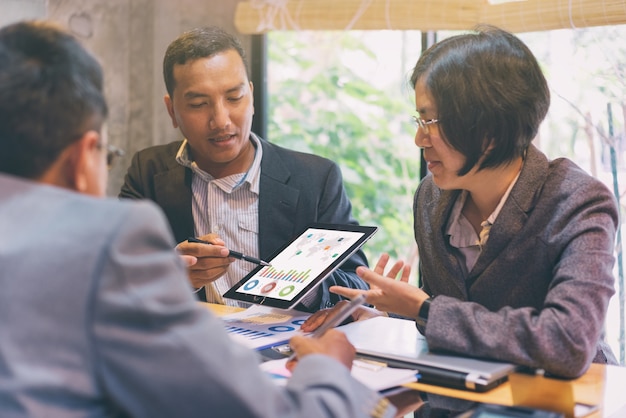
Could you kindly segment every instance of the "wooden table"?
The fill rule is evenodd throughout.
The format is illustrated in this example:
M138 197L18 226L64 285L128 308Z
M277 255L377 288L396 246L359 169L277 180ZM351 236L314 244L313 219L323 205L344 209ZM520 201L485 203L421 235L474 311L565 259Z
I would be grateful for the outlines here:
M554 385L557 392L563 387L562 397L568 389L567 384L572 392L574 402L591 405L599 405L599 410L588 416L593 417L601 417L622 418L626 417L626 368L617 366L607 366L599 364L592 364L588 371L580 378L568 381L564 381L556 379L548 379L541 376L530 376L524 375L521 384L525 386L519 390L523 390L532 385L540 386L538 384ZM417 383L406 384L406 386L416 390L470 401L506 405L514 405L513 387L520 388L515 381L516 376L512 376L510 381L506 382L490 391L483 393L452 389L439 386ZM559 394L552 398L552 402L559 402Z
M542 393L553 392L548 400L550 402L566 401L563 399L570 390L574 402L591 405L598 405L600 409L587 416L595 418L626 418L626 367L592 364L588 371L578 379L566 381L555 379L549 379L542 376L532 376L516 374L507 382L485 393L478 393L469 391L459 390L421 383L412 383L404 386L420 392L430 393L469 401L505 405L515 405L514 392L518 393L535 388ZM242 308L213 304L202 303L203 306L220 316L241 311ZM533 398L542 397L541 393L537 393Z

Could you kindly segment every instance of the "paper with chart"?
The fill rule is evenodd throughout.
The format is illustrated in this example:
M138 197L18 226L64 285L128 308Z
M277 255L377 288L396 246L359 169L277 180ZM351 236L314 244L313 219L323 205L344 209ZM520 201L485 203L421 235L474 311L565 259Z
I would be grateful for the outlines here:
M222 317L226 331L236 341L252 349L261 350L279 344L287 342L292 336L300 334L304 335L300 330L300 326L310 315L310 313L272 308L259 305L253 305L244 311L228 315Z
M296 240L271 260L271 266L264 267L238 288L236 292L284 300L291 300L298 295L315 279L322 273L339 257L351 248L365 234L361 232L310 228Z

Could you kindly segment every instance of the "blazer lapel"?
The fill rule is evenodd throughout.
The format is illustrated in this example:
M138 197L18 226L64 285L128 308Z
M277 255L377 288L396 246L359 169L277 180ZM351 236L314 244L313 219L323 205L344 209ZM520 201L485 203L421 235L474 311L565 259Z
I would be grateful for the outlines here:
M437 233L433 236L440 237L441 241L436 243L437 252L448 260L440 264L443 266L449 266L450 270L447 274L452 278L458 290L465 298L467 294L466 283L464 279L466 269L461 265L459 260L450 249L449 239L446 230L448 220L454 204L461 192L458 190L440 191L441 195L440 199L433 199L431 205L435 206L434 202L438 202L436 208L429 208L430 213L434 213L433 222L433 226L438 228Z
M191 208L192 201L191 182L191 170L177 164L172 166L169 170L161 172L155 175L154 181L155 193L155 200L163 209L171 223L177 243L183 241L188 237L194 235L194 226ZM184 187L180 187L181 183Z
M539 153L535 147L531 146L528 151L519 178L490 231L489 238L485 247L472 270L468 279L468 284L473 283L480 275L499 255L508 245L512 239L520 233L528 218L528 214L534 207L547 176L548 164L546 157Z
M272 256L275 249L280 247L295 233L294 228L300 191L288 185L287 182L291 176L290 170L271 146L265 141L261 140L263 151L259 191L259 251L262 258Z

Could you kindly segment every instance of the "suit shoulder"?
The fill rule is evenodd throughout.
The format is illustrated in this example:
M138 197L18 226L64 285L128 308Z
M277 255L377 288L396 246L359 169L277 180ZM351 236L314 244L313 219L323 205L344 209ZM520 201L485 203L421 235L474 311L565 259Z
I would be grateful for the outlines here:
M138 150L135 154L135 158L138 158L142 160L147 160L174 159L178 150L183 142L181 141L176 141L166 144L152 146L142 149Z
M101 198L75 193L66 193L54 197L50 193L42 195L42 199L57 202L53 209L59 213L58 217L63 219L65 229L71 232L77 242L89 242L94 244L98 242L108 241L120 233L120 231L140 228L153 230L165 234L169 227L162 211L156 204L148 200L129 200L110 197L106 198ZM71 207L72 216L65 216L68 212L66 207ZM61 202L59 196L65 196Z
M130 182L138 182L140 178L144 178L149 179L153 175L159 172L182 168L176 161L176 154L183 141L177 141L167 144L153 146L137 151L132 158L127 174L124 187Z
M549 162L549 173L547 183L547 187L559 187L571 192L576 191L581 192L587 190L597 193L601 193L612 194L608 187L602 181L588 173L575 163L567 158L557 158Z
M157 204L152 201L147 199L135 200L127 199L108 198L104 199L98 199L92 206L91 211L106 213L111 224L118 220L122 220L132 218L136 219L149 220L152 222L161 218L165 219L161 209Z
M121 230L125 230L143 231L144 235L146 231L152 231L151 234L156 234L165 238L173 248L175 244L171 229L164 213L160 207L152 201L147 199L136 200L128 199L106 199L102 202L101 209L107 215L105 223L110 225L109 229L114 236Z
M435 184L430 173L428 173L420 182L417 188L416 192L416 196L424 197L428 196L431 199L437 197L441 194L441 190Z

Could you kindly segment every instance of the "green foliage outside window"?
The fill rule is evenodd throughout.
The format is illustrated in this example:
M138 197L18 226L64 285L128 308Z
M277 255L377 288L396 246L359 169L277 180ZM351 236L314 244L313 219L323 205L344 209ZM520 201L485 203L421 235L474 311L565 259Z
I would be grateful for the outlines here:
M392 258L408 261L415 267L417 255L413 237L412 196L419 182L419 149L413 144L415 129L409 117L414 113L413 91L407 84L408 73L419 55L417 31L375 31L301 32L276 31L269 35L269 83L268 139L278 144L330 158L340 165L356 219L362 224L379 226L380 230L364 249L372 265L382 252L389 252ZM623 211L626 182L626 136L623 129L626 116L626 44L618 41L626 37L626 25L519 34L540 61L551 88L551 108L534 143L551 158L568 157L613 189ZM626 364L626 296L623 270L622 239L619 235L616 245L616 295L609 309L607 320L608 340L622 364ZM381 66L392 61L398 70L391 70L379 77L363 75L364 68ZM391 42L379 43L374 51L367 40L389 37L391 33L395 37ZM442 39L455 33L439 32L437 38ZM607 109L610 104L613 110L610 118ZM608 127L610 119L613 129L611 136Z
M405 95L403 100L356 74L351 67L342 63L341 55L329 51L351 52L360 54L360 59L376 59L367 46L348 34L334 32L308 34L307 42L301 37L290 36L289 32L271 33L269 55L272 68L277 69L269 77L283 77L269 80L270 90L268 121L268 140L290 148L327 157L340 165L347 191L353 205L353 215L362 225L375 225L381 228L364 249L373 264L382 252L388 252L393 258L407 261L415 257L412 214L412 196L419 182L419 151L413 142L415 130L410 118L412 107L412 91ZM336 48L322 48L323 43L336 42ZM318 47L319 51L311 53L310 49Z

